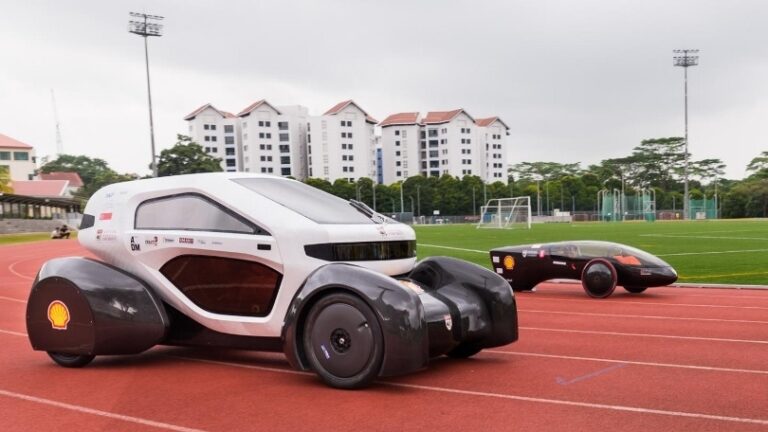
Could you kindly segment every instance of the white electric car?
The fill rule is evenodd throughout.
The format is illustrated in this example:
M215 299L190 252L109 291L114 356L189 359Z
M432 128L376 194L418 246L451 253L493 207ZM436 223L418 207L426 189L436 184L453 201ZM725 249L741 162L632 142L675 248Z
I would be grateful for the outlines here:
M430 358L444 354L466 358L485 348L507 344L518 339L515 297L506 281L490 270L453 258L435 257L416 263L416 243L413 229L382 216L361 202L344 200L294 180L266 175L213 173L165 177L114 184L99 190L88 202L78 236L80 243L100 259L60 258L46 262L38 273L28 302L27 317L28 334L34 349L46 351L56 363L70 367L86 366L97 355L136 354L157 344L240 348L284 352L292 366L301 370L313 370L329 385L344 388L363 387L378 377L410 372L426 366Z

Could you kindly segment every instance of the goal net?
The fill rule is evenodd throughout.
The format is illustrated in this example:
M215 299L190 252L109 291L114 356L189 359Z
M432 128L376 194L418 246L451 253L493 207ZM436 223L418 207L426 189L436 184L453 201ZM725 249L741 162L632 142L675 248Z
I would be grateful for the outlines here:
M530 229L531 225L531 214L530 197L524 196L520 197L493 199L489 200L487 204L481 207L481 218L476 228L525 228Z

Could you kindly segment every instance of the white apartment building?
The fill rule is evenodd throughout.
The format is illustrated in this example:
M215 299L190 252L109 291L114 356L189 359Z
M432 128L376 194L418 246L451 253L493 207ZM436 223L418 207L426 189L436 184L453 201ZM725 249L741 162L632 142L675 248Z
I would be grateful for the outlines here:
M428 176L440 176L446 174L459 177L467 175L475 175L487 182L506 181L507 149L507 125L497 117L475 119L462 109L449 111L429 112L422 119L417 112L393 114L381 122L382 134L381 139L383 179L385 184L400 181L417 174ZM412 146L414 136L418 136L417 146Z
M10 173L10 177L12 181L24 181L33 179L36 171L36 159L35 152L33 147L3 134L0 134L0 167L6 167Z
M381 128L381 144L382 158L381 167L383 184L389 184L404 180L411 176L421 173L420 168L420 135L421 129L419 112L404 112L390 115L379 124Z
M203 147L204 151L214 157L221 159L222 170L229 172L240 171L242 166L239 156L240 143L238 126L238 117L231 113L219 110L210 104L205 104L183 118L189 123L189 135L192 139Z
M342 177L354 183L363 176L376 180L376 156L374 126L377 122L352 100L347 100L337 104L322 115L310 117L307 134L307 144L309 167L309 177L322 178L331 182Z
M307 177L306 132L308 112L307 108L300 106L275 107L263 99L252 104L236 115L240 121L242 144L242 171L288 176L302 180Z
M487 182L493 182L498 181L507 182L508 177L507 168L508 161L507 150L507 137L509 134L509 127L498 117L489 117L491 118L476 119L477 133L480 146L480 151L484 156L481 166L480 177Z

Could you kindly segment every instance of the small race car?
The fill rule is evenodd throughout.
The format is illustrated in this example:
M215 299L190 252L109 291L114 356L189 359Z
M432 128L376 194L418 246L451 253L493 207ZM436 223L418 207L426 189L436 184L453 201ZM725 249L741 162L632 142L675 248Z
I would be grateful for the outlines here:
M604 298L611 295L618 284L631 293L640 293L651 287L668 285L677 281L677 273L668 263L644 251L628 246L616 243L600 241L566 241L554 243L504 247L491 250L490 255L492 266L498 274L504 277L515 291L530 291L541 282L552 279L572 279L581 280L582 286L589 296L597 298Z
M291 365L300 370L313 370L329 385L341 388L363 387L378 377L407 373L426 367L430 358L438 356L468 357L485 348L509 344L518 338L517 311L513 292L502 277L477 265L447 257L432 257L417 263L415 233L411 228L378 214L361 202L344 200L294 180L266 175L216 173L165 177L114 184L97 191L87 204L77 239L101 260L71 257L50 260L41 267L30 294L26 318L29 338L34 349L46 351L55 362L66 367L82 367L100 355L137 354L158 344L283 351Z

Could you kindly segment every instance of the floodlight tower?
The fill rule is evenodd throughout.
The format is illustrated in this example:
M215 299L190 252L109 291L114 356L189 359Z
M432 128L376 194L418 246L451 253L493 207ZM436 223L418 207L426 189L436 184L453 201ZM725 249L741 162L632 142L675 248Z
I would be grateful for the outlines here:
M161 16L144 14L144 13L129 12L130 16L137 20L129 20L129 32L144 37L145 53L145 59L147 82L149 113L150 132L152 157L151 160L152 173L155 178L158 174L156 159L153 120L151 92L149 66L147 37L158 37L162 36L161 32L163 26L156 22L165 19Z
M684 155L684 220L689 219L689 185L688 181L689 167L688 136L688 96L687 73L688 67L698 65L698 55L694 55L700 51L697 49L672 50L676 54L682 54L673 58L673 65L679 67L683 67L684 71L684 112L685 120Z

